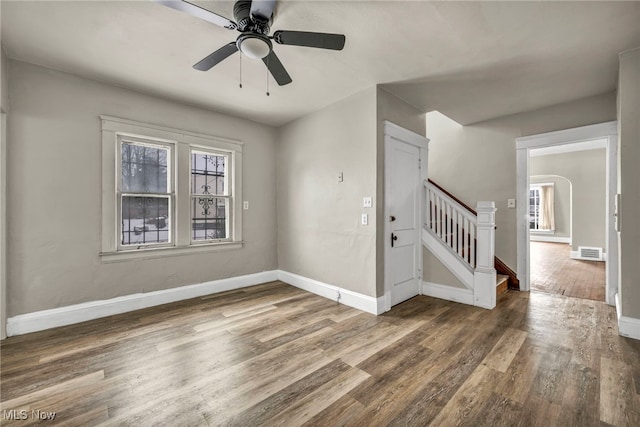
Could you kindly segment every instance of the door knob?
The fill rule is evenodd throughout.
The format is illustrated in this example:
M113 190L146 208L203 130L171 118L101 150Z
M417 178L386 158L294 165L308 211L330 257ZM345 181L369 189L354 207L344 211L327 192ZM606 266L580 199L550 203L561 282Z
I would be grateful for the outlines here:
M396 219L396 217L392 215L389 217L390 222L394 222Z

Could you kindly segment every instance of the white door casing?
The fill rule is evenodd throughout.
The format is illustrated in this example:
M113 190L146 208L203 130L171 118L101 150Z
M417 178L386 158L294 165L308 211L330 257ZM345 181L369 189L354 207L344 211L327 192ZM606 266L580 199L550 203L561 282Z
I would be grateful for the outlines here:
M420 293L422 278L422 252L421 233L423 213L423 197L422 193L423 181L427 176L427 157L428 139L385 120L385 225L384 230L385 310Z

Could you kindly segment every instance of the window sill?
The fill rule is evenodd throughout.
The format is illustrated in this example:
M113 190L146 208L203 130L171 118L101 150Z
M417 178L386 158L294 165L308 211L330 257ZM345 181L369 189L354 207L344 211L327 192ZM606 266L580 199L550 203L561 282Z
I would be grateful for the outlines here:
M555 234L555 230L530 230L530 234L541 235L553 235Z
M240 249L243 245L242 241L237 242L228 242L220 243L200 244L191 246L175 247L151 248L114 252L103 252L99 254L103 263L107 263L120 262L139 259L146 259L161 258L171 256L180 256L211 252L216 252Z

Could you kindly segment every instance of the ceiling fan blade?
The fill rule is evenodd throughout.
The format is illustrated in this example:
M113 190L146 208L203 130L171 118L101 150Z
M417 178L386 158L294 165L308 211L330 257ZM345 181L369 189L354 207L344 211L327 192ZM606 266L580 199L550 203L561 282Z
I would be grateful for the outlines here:
M278 84L278 85L282 86L288 84L292 82L291 78L286 70L275 53L276 52L271 51L267 56L263 58L263 62L264 62L274 78Z
M193 68L200 71L207 71L231 55L238 51L237 47L236 42L231 42L212 53L194 65Z
M253 0L251 4L251 8L250 12L251 16L255 17L268 22L272 16L276 1L274 0Z
M224 17L186 1L174 0L152 0L155 2L174 9L180 11L184 12L190 15L228 29L232 30L237 28L237 24L230 20Z
M273 34L273 38L278 44L287 45L293 45L310 47L337 50L342 50L346 39L344 35L340 34L322 33L295 31L277 31Z

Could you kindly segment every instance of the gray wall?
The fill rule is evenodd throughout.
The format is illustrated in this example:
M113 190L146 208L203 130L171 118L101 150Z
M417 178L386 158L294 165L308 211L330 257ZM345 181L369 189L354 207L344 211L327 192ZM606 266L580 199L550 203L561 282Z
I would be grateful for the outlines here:
M516 267L516 209L507 209L507 198L516 198L516 166L515 139L518 137L616 120L615 93L609 93L525 113L508 116L463 127L453 123L437 114L427 114L427 135L430 139L429 170L430 177L460 199L472 207L480 200L492 200L496 202L496 255L515 271Z
M530 175L560 175L570 180L572 184L573 222L572 250L577 251L579 246L606 248L606 149L600 149L574 152L534 157L530 158Z
M553 237L571 238L571 183L567 178L553 175L538 175L530 177L530 184L554 183L554 205L555 231Z
M9 109L9 90L8 69L8 65L9 61L4 50L0 43L0 106L0 110L7 112Z
M619 289L622 305L622 315L640 319L640 167L640 48L620 54L618 110L619 142L618 164L619 170L618 191L622 198L619 210L621 221L621 229L619 243Z
M9 118L8 159L8 202L9 239L8 316L95 300L157 290L276 269L276 131L268 126L176 103L16 61L11 61L10 72L11 114ZM243 225L244 248L238 250L102 264L99 255L101 244L101 138L99 114L103 114L244 141L244 158L243 197L250 202L251 209L244 212Z
M0 339L4 339L6 335L7 303L6 276L6 142L4 136L6 136L5 123L0 123L2 138L0 142ZM8 113L9 108L8 85L8 59L5 53L0 34L0 112ZM1 22L2 3L0 1L0 20Z
M288 124L279 129L277 190L278 196L278 259L279 269L367 295L376 297L376 209L362 207L363 197L373 197L374 206L380 204L376 197L376 88L371 88ZM369 225L361 225L361 213L369 213ZM343 172L344 182L338 182L339 172Z
M7 302L6 281L6 139L5 141L6 132L5 123L0 123L0 207L0 339L4 339L6 335ZM0 39L0 113L6 113L9 109L8 86L8 60ZM0 15L1 13L1 1L0 3Z
M443 264L425 247L423 250L423 264L424 276L423 281L435 284L448 286L456 288L466 288L464 284Z
M324 109L283 126L280 131L278 150L278 260L280 269L367 295L377 297L384 293L384 195L384 146L383 121L388 120L422 135L426 132L424 114L380 88L371 88L343 100ZM373 196L373 209L362 208L362 198ZM369 214L369 226L360 225L361 213ZM338 172L344 172L344 182L337 183Z

